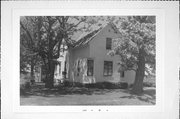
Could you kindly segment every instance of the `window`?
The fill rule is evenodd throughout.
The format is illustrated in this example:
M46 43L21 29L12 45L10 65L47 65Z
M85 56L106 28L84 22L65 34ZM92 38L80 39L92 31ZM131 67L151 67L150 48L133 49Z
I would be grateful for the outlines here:
M93 76L93 69L94 61L92 60L87 60L87 76Z
M113 62L111 61L104 61L104 76L112 76L113 70Z
M112 39L110 38L106 38L106 48L107 50L111 50L112 48Z
M77 76L79 76L80 72L80 60L78 60L77 69Z
M125 74L124 71L121 71L120 73L120 77L122 77L123 78Z

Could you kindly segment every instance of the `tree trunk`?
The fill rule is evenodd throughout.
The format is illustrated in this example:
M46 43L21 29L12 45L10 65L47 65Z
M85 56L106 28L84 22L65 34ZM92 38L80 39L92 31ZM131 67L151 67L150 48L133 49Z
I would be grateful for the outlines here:
M34 64L31 64L31 78L35 77L34 76Z
M51 60L49 60L48 63L48 70L46 75L47 75L45 83L45 87L48 88L53 88L54 86L54 75L55 65L53 61Z
M34 62L32 57L31 62L31 80L35 79L34 78Z
M143 91L143 81L145 73L145 52L143 48L140 48L139 52L138 61L137 65L138 67L136 71L135 81L133 86L132 91L134 94L141 94Z
M48 68L47 74L47 78L45 83L45 87L48 88L53 88L54 86L54 70L53 55L53 47L54 49L53 42L53 36L54 38L53 33L52 26L54 22L53 21L50 17L47 17L48 21L49 21L48 32L47 36L48 42L48 58L47 56L48 60L48 66L47 70Z

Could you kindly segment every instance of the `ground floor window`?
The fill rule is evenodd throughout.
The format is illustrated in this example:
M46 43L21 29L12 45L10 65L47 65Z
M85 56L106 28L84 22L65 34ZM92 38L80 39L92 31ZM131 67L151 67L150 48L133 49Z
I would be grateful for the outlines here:
M113 62L111 61L104 61L104 76L112 76L113 70Z
M121 71L120 73L120 77L122 77L123 78L125 74L124 71Z
M87 62L87 76L93 76L93 71L94 61L90 59L88 59Z
M78 60L77 69L77 76L79 76L80 72L80 60Z

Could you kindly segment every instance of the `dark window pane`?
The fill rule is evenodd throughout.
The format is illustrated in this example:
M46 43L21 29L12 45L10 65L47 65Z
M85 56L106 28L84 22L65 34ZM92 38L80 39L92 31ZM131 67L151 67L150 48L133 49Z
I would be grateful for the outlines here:
M80 72L80 60L78 60L77 69L77 76L79 76Z
M110 38L106 38L106 48L107 50L111 50L112 48L112 39Z
M124 77L124 71L121 71L120 74L121 77Z
M111 61L104 61L104 76L111 76L113 72L113 62Z
M93 76L93 69L94 61L92 60L87 60L87 75L89 76Z

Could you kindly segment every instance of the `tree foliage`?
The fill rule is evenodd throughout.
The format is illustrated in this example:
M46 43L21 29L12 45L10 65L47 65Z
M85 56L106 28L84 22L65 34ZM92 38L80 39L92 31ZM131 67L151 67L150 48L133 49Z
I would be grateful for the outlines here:
M142 21L140 18L140 16L135 16L137 17L129 17L126 19L120 19L122 20L120 28L121 37L117 39L114 40L114 46L113 53L118 54L120 55L122 59L122 64L127 68L125 69L130 69L136 67L137 67L138 56L139 54L139 49L143 48L145 51L145 55L146 65L147 63L150 67L155 68L155 45L155 23L151 20L149 19L153 19L155 18L142 17Z
M60 54L60 46L62 43L63 38L68 47L73 46L74 42L73 38L76 33L88 32L92 30L96 27L101 27L104 23L111 22L115 23L121 33L121 37L117 39L114 39L114 49L110 53L111 55L116 54L120 55L121 59L121 65L124 70L132 69L136 71L136 77L135 84L141 84L143 80L146 70L146 74L151 73L149 74L155 73L155 48L156 46L155 41L156 37L155 30L155 16L130 16L126 17L126 16L121 17L107 16L108 17L102 16L98 16L100 17L94 16L25 16L20 18L20 26L21 54L21 58L20 60L22 69L27 66L31 64L35 64L40 61L44 63L47 76L46 84L50 84L46 87L53 87L54 69L55 64L53 60L58 58ZM141 88L136 92L141 92L143 86L138 86ZM35 63L32 62L32 58L33 59ZM140 78L140 81L136 80Z
M142 85L145 74L150 74L155 73L155 48L156 46L155 41L156 37L155 24L155 16L129 16L131 17L122 18L120 19L120 23L119 30L121 34L120 38L114 40L114 47L113 51L110 52L110 54L116 54L120 55L121 59L121 66L126 70L132 69L136 71L136 77L133 90L137 90L133 92L137 93L142 92Z
M22 29L24 28L20 28L20 32L21 30L20 35L20 72L27 72L31 70L31 72L33 77L34 71L34 66L41 63L41 60L37 53L33 52L34 51L30 49L34 49L32 48L30 40L26 33L27 32ZM32 31L31 33L33 34ZM31 26L30 28L32 28Z
M73 34L81 30L86 29L89 27L89 23L86 27L83 27L82 23L86 23L86 17L84 16L79 16L81 17L75 16L23 16L25 17L21 17L20 21L21 43L21 58L20 62L22 67L28 66L26 65L31 63L28 60L33 58L37 60L37 55L42 60L44 65L45 65L46 71L46 87L53 87L53 83L54 75L55 64L54 59L58 58L60 54L60 46L62 42L63 38L65 41L69 48L70 47L72 46L74 42L72 39ZM29 57L29 53L33 55L33 57Z

